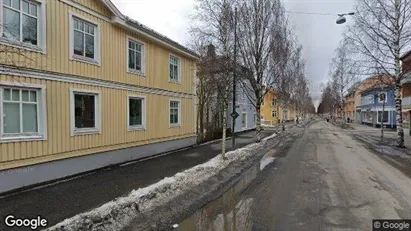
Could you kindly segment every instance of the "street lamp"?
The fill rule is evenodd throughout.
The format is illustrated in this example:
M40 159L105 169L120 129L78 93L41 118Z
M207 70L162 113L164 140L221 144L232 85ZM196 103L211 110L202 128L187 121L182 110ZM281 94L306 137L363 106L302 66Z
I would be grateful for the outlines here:
M351 13L338 14L339 17L337 18L336 23L338 24L342 24L346 22L346 18L343 16L350 15L354 15L354 12L349 12Z

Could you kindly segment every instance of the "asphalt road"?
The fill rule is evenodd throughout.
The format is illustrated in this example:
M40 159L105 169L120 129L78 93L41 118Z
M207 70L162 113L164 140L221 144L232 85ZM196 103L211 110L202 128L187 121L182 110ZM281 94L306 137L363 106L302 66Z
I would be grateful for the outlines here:
M372 219L411 219L411 179L397 169L380 158L377 154L370 151L361 143L350 136L348 132L340 129L324 121L319 121L313 123L294 144L289 150L261 171L256 179L238 196L232 201L228 203L215 214L206 216L214 216L207 224L197 224L197 230L323 230L372 230Z

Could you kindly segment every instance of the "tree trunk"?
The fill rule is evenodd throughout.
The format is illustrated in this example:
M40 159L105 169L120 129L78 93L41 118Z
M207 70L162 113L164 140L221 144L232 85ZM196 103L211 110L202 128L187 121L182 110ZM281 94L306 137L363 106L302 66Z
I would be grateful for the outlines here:
M384 98L382 107L382 111L381 124L381 142L383 141L384 135L384 126L383 122L384 120L385 104L385 98Z
M402 107L401 102L402 104L401 91L401 86L400 84L396 84L396 95L395 99L396 109L396 118L397 136L397 147L401 147L401 148L405 147L404 144L404 132L402 122Z
M198 117L197 121L198 125L197 126L199 130L199 132L198 132L200 137L200 141L203 141L204 139L204 102L199 102L198 107L199 105L198 112Z
M223 131L222 138L222 149L221 153L223 160L226 160L226 155L225 157L226 149L226 139L227 121L227 107L228 109L227 97L225 93L224 98L223 108L222 123L223 123L222 126Z
M396 115L397 137L397 147L404 148L404 134L402 122L402 107L401 102L402 104L401 89L401 80L400 76L401 72L400 47L400 40L401 36L400 31L400 27L401 3L399 0L395 0L395 23L394 30L395 34L394 43L394 51L395 67L396 89L395 99L396 109Z
M256 142L261 142L261 107L259 103L257 103L256 110L257 115L256 128L256 135L257 139ZM261 102L259 101L258 101L256 102Z

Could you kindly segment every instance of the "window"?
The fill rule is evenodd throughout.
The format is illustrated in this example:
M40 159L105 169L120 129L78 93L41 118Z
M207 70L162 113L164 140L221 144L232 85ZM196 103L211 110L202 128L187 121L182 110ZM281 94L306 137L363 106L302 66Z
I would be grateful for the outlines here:
M27 87L21 88L13 86L2 86L0 89L0 97L1 105L0 110L1 118L0 116L1 132L0 141L6 141L38 139L46 139L46 128L45 95L45 88L42 86L36 86L36 88L29 88Z
M132 72L140 74L144 74L145 72L145 45L142 43L129 39L128 42L128 68L129 72Z
M387 102L387 93L385 92L380 92L378 95L378 102L381 103L384 101L385 102ZM384 98L384 100L381 100L380 96L381 98L381 95L385 95L383 96Z
M45 12L42 7L42 4L39 4L38 1L20 0L3 0L0 4L2 9L2 25L0 29L2 33L2 38L8 41L13 42L19 43L19 45L27 46L36 47L40 46L45 43L43 38L45 38L45 17L43 17L43 12Z
M175 82L180 82L180 59L174 56L170 55L169 64L170 62L170 71L169 69L170 75L170 81Z
M277 106L277 99L273 98L272 100L272 104L273 106Z
M247 126L247 114L246 113L242 113L242 128L246 128Z
M389 113L388 111L384 111L384 117L382 111L378 111L378 118L377 122L380 123L381 123L381 119L382 119L381 117L383 116L383 123L388 123L389 119L388 120Z
M176 125L180 125L180 101L171 100L170 103L170 121L169 121L171 126Z
M131 130L136 130L145 129L145 98L143 97L135 96L137 97L132 96L128 96L128 129Z
M261 106L264 106L264 97L261 102Z
M77 91L71 90L71 105L72 135L83 134L89 134L100 133L101 122L100 101L100 95L98 92L86 91Z
M276 110L272 110L272 117L277 117L277 111Z
M92 64L99 65L100 63L100 55L99 32L99 28L98 24L90 22L87 20L79 16L75 16L72 14L70 14L70 18L71 22L70 27L70 59L85 62Z

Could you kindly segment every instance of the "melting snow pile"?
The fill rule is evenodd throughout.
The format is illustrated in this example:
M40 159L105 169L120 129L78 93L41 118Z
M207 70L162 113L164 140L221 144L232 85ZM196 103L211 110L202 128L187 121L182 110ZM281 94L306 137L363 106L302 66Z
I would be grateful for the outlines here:
M254 150L265 145L267 141L276 136L273 135L264 139L261 143L251 144L245 147L226 153L227 160L222 161L221 154L217 156L205 163L198 165L183 172L178 173L171 177L168 177L154 184L147 187L134 190L127 196L118 198L90 211L74 216L63 221L48 229L49 230L94 230L98 229L118 230L123 228L135 218L140 213L144 213L149 211L153 208L168 202L185 191L196 186L211 177L217 174L228 165L233 162L244 160L252 155Z

